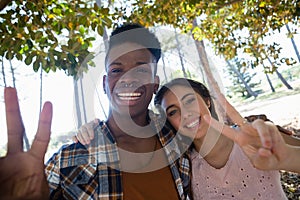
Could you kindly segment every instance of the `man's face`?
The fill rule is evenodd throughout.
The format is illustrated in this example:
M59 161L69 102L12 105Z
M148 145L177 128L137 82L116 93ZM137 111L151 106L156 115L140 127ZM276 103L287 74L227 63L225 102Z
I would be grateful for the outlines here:
M133 43L125 43L111 49L108 56L106 65L107 73L103 78L104 87L110 101L111 109L115 112L126 115L127 112L132 117L135 115L144 114L147 110L152 97L158 86L159 82L158 77L153 74L156 64L150 51L143 47Z

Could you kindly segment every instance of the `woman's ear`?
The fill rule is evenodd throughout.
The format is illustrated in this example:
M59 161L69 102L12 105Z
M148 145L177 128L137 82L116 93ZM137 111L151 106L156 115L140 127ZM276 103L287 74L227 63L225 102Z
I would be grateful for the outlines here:
M208 107L209 109L211 106L211 101L209 100L208 99L206 103Z

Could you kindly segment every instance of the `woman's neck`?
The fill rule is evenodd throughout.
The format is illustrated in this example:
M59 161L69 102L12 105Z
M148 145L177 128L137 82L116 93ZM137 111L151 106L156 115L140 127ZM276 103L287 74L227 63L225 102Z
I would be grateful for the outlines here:
M198 141L196 140L193 141L196 150L211 166L218 169L224 167L226 164L228 160L232 150L234 142L223 135L219 133L210 131L206 135L206 136Z

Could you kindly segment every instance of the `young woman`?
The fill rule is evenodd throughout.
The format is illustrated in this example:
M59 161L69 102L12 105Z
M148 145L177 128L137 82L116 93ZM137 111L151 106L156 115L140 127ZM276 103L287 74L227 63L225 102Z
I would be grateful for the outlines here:
M218 120L218 117L215 111L213 101L207 88L202 84L192 80L179 78L181 79L175 79L163 86L157 93L155 99L155 104L160 105L171 125L181 134L193 138L193 147L191 151L190 157L192 165L192 187L194 199L287 199L281 185L279 171L265 171L259 170L252 165L248 157L255 156L257 151L250 145L241 147L215 129L210 126L209 120L203 120L209 116ZM245 131L243 132L252 131L250 125L246 125L250 127L240 127ZM268 150L261 152L267 156Z
M233 107L227 105L227 114L240 126L234 129L217 122L218 118L215 110L213 101L207 88L202 83L187 79L180 78L175 79L161 87L157 93L155 99L155 103L165 115L168 121L178 133L193 139L193 144L188 152L191 160L192 168L192 181L191 183L194 199L287 199L281 186L280 175L278 169L284 169L295 171L299 170L299 163L293 166L289 160L292 156L299 155L299 148L295 147L291 147L285 143L274 125L267 124L261 120L257 120L251 124L246 123ZM78 136L80 141L87 143L89 142L89 137L93 137L93 131L84 128ZM267 169L270 171L264 171L256 168Z

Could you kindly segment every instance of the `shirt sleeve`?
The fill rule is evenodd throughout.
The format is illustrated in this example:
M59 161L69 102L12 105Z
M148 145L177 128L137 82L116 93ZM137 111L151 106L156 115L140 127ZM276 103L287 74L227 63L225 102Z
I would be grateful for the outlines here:
M45 173L47 181L48 181L50 193L50 198L48 199L60 199L61 195L61 191L60 180L60 165L59 163L61 155L61 151L60 149L57 153L53 154L53 155L47 162L45 168Z

